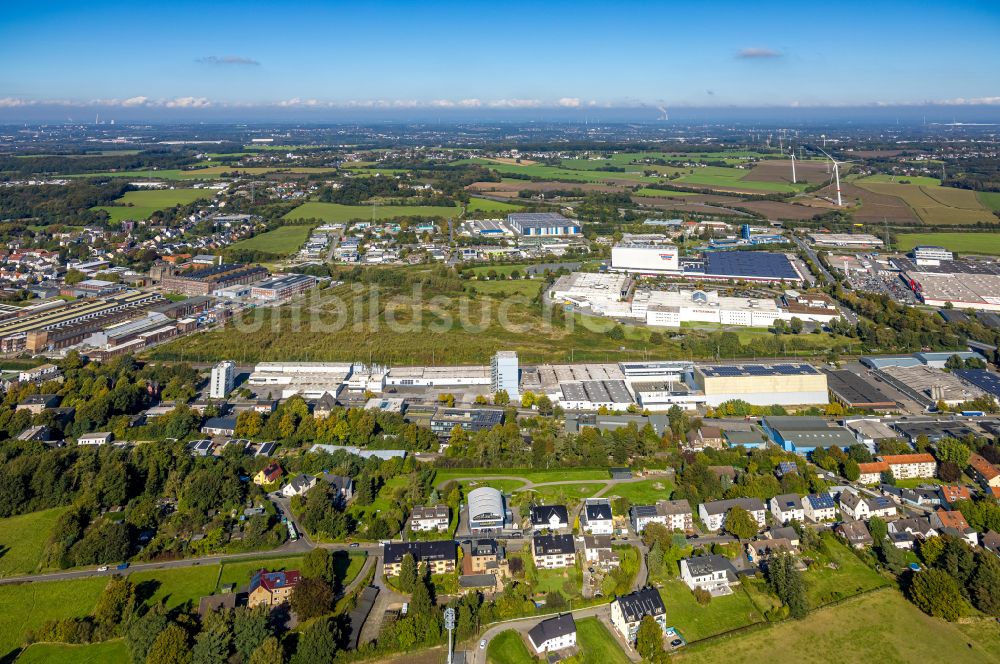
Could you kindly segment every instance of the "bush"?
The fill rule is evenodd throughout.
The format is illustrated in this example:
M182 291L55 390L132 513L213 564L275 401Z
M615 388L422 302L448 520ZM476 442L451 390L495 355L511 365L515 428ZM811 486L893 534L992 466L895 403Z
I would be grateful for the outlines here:
M698 604L703 605L708 605L711 601L712 597L710 592L705 590L701 588L695 588L692 592Z

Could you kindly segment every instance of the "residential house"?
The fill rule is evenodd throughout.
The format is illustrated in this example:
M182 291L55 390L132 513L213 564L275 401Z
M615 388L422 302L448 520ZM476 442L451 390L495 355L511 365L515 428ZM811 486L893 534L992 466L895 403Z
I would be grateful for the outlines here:
M887 518L895 516L897 512L896 507L889 499L882 497L874 497L862 496L852 490L845 490L840 495L839 502L840 510L849 518L855 520L867 520L873 516L877 516L881 518Z
M337 404L335 396L328 392L326 392L316 400L312 410L314 418L319 419L323 419L329 416L336 408Z
M496 540L490 539L478 539L472 541L469 546L469 552L465 559L469 561L466 573L471 574L479 574L488 573L496 570L499 562L499 546Z
M386 576L395 576L400 573L402 562L406 554L411 554L417 564L426 563L431 574L444 574L454 572L456 568L457 558L457 544L451 540L442 541L423 541L396 543L388 543L383 545L383 571Z
M730 585L740 583L735 569L729 559L721 555L713 554L683 559L680 562L680 568L681 578L691 590L701 589L716 595L724 595L732 593Z
M581 525L583 531L591 535L610 535L614 532L612 508L610 500L601 498L592 498L585 501L582 514Z
M780 523L787 523L793 520L803 522L805 516L803 503L801 497L796 494L783 494L771 498L769 506L771 512Z
M62 397L52 394L33 394L25 397L22 401L18 403L15 409L17 411L25 410L34 415L40 414L47 409L58 407Z
M563 505L532 505L530 508L530 521L533 528L537 530L542 529L557 530L569 528L569 521L567 508Z
M297 570L270 572L262 569L255 573L251 579L248 597L248 605L252 607L263 605L271 607L287 602L293 591L300 581L300 575Z
M699 505L699 517L709 531L720 531L724 526L726 516L733 507L739 507L750 513L756 520L759 528L763 528L766 521L766 509L763 501L757 498L737 498L728 500L712 501Z
M928 517L931 525L935 528L943 535L948 535L963 539L971 546L978 546L978 533L970 527L963 514L959 511L954 510L950 511L939 508Z
M976 452L972 452L969 457L968 464L969 474L985 489L1000 488L1000 470L998 468Z
M941 495L941 504L951 509L955 502L962 500L971 500L971 493L968 487L961 485L942 485L938 487Z
M354 492L354 482L350 477L333 474L325 471L320 477L329 487L333 496L334 503L341 508L345 507L352 500Z
M253 480L254 484L261 486L272 484L280 480L283 475L283 470L277 462L272 462L263 468L254 475Z
M77 440L78 445L105 445L111 442L113 435L111 432L96 432L92 433L82 434Z
M690 431L687 437L687 449L694 451L700 451L706 448L723 449L725 442L721 428L714 426L706 425L702 425L699 429Z
M201 432L207 435L218 436L231 436L235 435L236 423L236 417L216 417L210 418L201 426Z
M786 538L769 538L751 541L746 545L746 551L748 562L759 566L767 561L772 556L779 553L793 553L797 550L797 546L793 541Z
M931 478L935 477L937 468L936 461L932 455L925 453L916 453L914 454L890 455L881 456L881 460L887 464L892 475L896 479Z
M448 505L436 505L432 506L417 506L413 508L410 517L410 531L423 532L436 531L440 532L448 530L450 523L450 509Z
M928 517L920 516L900 519L888 523L888 536L890 540L897 548L906 549L912 549L917 540L924 540L938 535Z
M568 534L542 535L535 534L532 540L532 549L535 566L542 569L552 569L570 567L575 566L576 556L575 542L573 536Z
M627 643L634 646L640 622L645 616L651 616L660 626L664 633L666 632L666 609L659 593L654 587L647 587L623 596L616 597L611 603L611 620L614 627Z
M236 593L229 592L216 595L204 596L200 598L199 602L198 615L202 618L215 611L230 610L235 609L237 597Z
M569 648L576 646L576 625L572 615L568 613L541 621L528 631L528 638L537 655Z
M794 462L784 461L778 463L778 465L775 470L775 474L779 479L790 473L798 473L798 464Z
M630 520L636 533L642 533L648 524L653 523L661 524L669 530L689 531L693 528L693 518L691 508L687 500L662 500L657 502L655 506L647 505L635 505L630 511Z
M981 539L981 546L987 550L1000 557L1000 533L990 530L983 535Z
M811 494L805 497L803 501L803 512L805 517L814 522L828 521L836 518L837 513L835 500L828 492L816 494Z
M316 477L310 476L304 474L300 474L295 477L285 486L281 490L282 495L289 498L298 495L302 495L316 485L317 481Z
M585 535L583 539L584 541L584 559L587 564L606 570L618 567L620 563L620 558L613 548L610 536L604 535L597 536Z
M861 484L870 485L878 484L881 482L882 474L890 470L888 463L881 461L873 461L875 462L859 463L860 476L857 481Z
M856 520L858 521L846 521L839 524L834 529L835 533L841 536L852 546L859 549L872 544L873 540L864 521Z

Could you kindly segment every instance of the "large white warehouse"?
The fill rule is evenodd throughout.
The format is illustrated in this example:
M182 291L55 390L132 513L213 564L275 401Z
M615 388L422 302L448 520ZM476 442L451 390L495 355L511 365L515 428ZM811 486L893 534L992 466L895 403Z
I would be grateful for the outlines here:
M664 274L680 272L678 247L662 236L648 235L625 235L620 243L612 247L611 270L634 272L648 274Z

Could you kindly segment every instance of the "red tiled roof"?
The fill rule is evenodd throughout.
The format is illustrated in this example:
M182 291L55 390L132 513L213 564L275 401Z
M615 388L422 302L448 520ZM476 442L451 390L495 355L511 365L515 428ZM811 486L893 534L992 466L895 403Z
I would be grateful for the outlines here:
M922 463L935 463L935 459L932 455L925 453L917 453L913 454L891 455L885 455L881 457L883 461L891 465L913 464Z
M862 463L858 464L861 474L879 473L889 471L889 464L882 461L876 461L878 462Z
M988 480L990 480L1000 475L1000 471L986 459L977 453L974 452L970 454L969 461L969 465Z
M969 526L963 514L958 511L947 511L942 509L938 509L935 514L940 520L943 527L950 527L962 531L968 530Z

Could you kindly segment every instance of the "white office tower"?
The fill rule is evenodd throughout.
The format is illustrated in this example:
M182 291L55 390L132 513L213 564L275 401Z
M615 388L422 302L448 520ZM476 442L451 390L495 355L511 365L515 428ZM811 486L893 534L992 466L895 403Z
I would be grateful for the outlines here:
M233 390L235 378L235 363L232 361L223 361L218 364L212 369L210 383L210 391L209 396L213 399L225 399L229 393Z
M499 351L492 357L491 368L491 383L493 394L505 390L511 398L519 398L519 365L517 353L513 351Z

